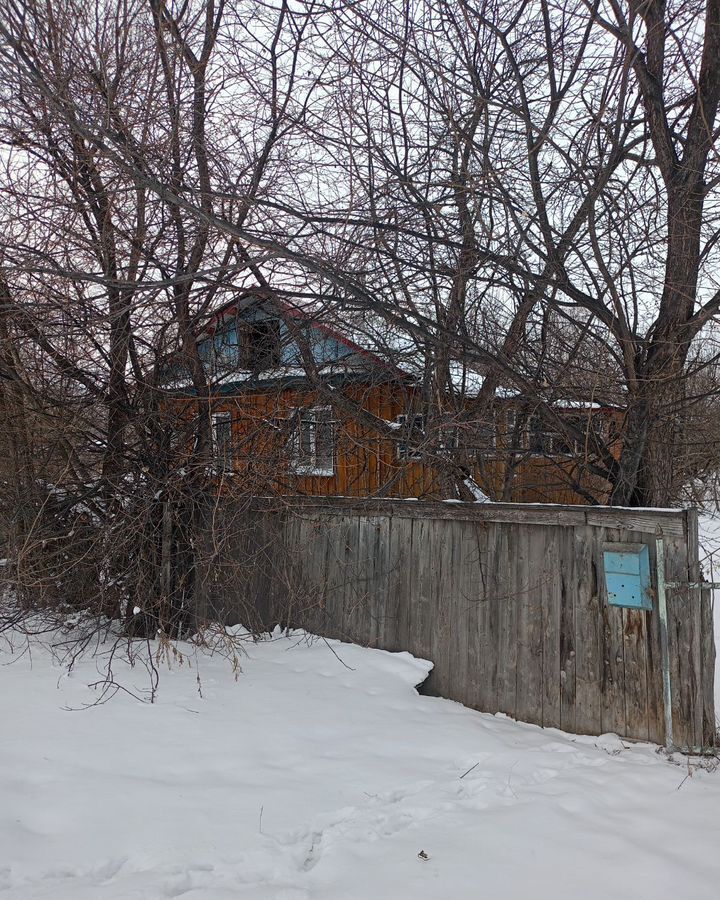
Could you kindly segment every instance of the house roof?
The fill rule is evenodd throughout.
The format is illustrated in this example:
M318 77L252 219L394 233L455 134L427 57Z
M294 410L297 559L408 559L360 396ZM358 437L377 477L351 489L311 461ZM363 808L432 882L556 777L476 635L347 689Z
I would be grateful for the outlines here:
M302 306L283 299L268 288L256 288L247 290L215 311L200 332L199 338L212 335L229 319L233 319L238 313L259 304L272 306L283 320L291 320L314 330L346 347L354 358L341 365L328 366L322 365L318 367L321 373L336 374L358 369L358 363L368 363L374 370L405 379L414 375L409 369L388 358L381 348L368 346L351 337L346 331L327 321L322 312L307 305ZM263 381L270 383L275 378L291 377L295 378L306 377L306 370L296 366L289 366L263 372ZM253 373L248 372L245 380L249 380Z
M283 320L297 322L337 342L350 351L344 359L318 365L318 373L324 380L338 383L367 378L368 368L378 377L397 379L411 383L422 379L425 369L425 360L421 349L410 334L390 329L387 325L365 320L345 326L330 320L329 309L308 302L302 305L268 287L247 288L214 311L199 333L199 339L210 337L238 314L257 305L271 306ZM279 366L256 372L235 367L212 380L214 385L223 395L236 390L246 390L296 386L308 381L305 367L296 364ZM486 375L476 366L471 366L460 360L450 362L450 379L457 393L469 398L479 395ZM608 410L621 408L615 404L575 396L552 398L552 405L561 410ZM495 392L495 396L504 399L520 398L520 391L501 385Z

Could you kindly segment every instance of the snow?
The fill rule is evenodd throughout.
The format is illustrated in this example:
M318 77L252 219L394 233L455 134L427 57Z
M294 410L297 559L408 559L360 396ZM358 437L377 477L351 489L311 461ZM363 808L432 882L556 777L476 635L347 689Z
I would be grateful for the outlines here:
M473 478L469 477L463 481L465 485L469 490L475 499L475 502L490 503L490 499L482 490Z
M1 900L151 900L181 896L190 900L400 900L503 898L621 900L633 898L716 900L719 891L720 773L668 759L652 745L630 745L613 736L577 737L469 710L456 703L418 694L413 687L427 675L431 664L411 657L276 631L272 638L247 647L237 679L224 656L179 644L183 657L161 671L159 689L153 705L121 691L108 702L86 708L98 695L99 659L81 658L69 674L37 643L21 655L0 643L3 689L0 698L0 894ZM114 678L136 694L149 687L143 666L130 667L115 658Z

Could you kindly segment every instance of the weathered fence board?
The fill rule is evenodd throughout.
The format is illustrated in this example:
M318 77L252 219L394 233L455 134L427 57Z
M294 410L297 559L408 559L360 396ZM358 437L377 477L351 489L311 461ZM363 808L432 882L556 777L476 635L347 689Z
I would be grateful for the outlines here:
M602 731L601 696L597 686L602 683L603 664L602 645L602 623L598 596L597 571L592 553L591 535L592 529L585 527L574 530L566 529L567 548L563 557L568 561L570 581L564 592L568 595L568 603L572 600L575 623L573 647L567 663L566 677L574 676L574 688L575 710L574 729L581 732L596 733ZM570 723L564 723L563 727L570 727ZM574 583L575 591L571 590Z
M559 727L572 732L578 730L576 713L577 685L576 652L575 646L576 634L575 597L581 583L578 575L576 554L581 548L576 546L574 529L570 528L561 528L559 537L561 541L560 556L561 585L560 604L560 630L558 639L561 669L560 678L561 709L559 723Z
M591 734L613 731L634 739L664 740L664 705L655 544L659 535L664 542L667 581L685 583L699 578L695 511L643 510L504 504L461 504L331 498L287 498L257 502L252 510L228 513L228 521L246 521L231 544L234 565L252 570L232 592L227 590L232 567L217 562L217 571L205 573L200 608L207 611L214 602L227 621L246 615L249 604L271 625L275 620L304 627L321 634L394 651L406 650L435 663L427 689L484 711L503 712L526 721ZM713 742L715 729L713 687L714 649L710 593L694 588L668 590L668 625L674 737L678 745L696 747ZM602 546L646 543L651 561L653 610L633 609L608 604Z

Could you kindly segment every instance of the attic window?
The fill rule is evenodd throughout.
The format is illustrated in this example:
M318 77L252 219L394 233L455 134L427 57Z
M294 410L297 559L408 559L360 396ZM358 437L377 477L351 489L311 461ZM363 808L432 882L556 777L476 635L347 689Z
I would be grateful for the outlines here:
M239 327L239 333L241 353L241 366L252 371L258 371L279 365L281 358L280 321L275 318L266 318L242 323Z

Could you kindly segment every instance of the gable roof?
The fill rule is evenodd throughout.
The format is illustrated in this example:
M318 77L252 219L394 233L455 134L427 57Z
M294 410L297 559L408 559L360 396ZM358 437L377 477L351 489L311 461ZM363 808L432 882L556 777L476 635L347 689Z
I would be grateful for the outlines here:
M356 371L369 368L395 378L407 379L412 373L388 358L380 350L365 346L334 325L330 324L322 314L308 305L301 306L278 297L277 293L268 288L256 288L247 290L215 311L199 332L198 341L211 338L228 325L232 326L242 314L257 308L271 309L281 321L297 323L298 327L310 329L324 340L334 341L348 352L334 362L324 361L317 367L321 370L340 368L344 371L352 369ZM284 374L291 374L296 377L307 374L302 366L276 366L276 376L280 378ZM264 381L272 380L273 371L267 370ZM237 375L243 375L243 370L238 369ZM289 342L295 342L290 333ZM242 377L243 382L251 379Z
M346 330L329 321L328 308L317 304L292 302L292 293L283 298L279 292L269 287L256 286L244 290L214 311L198 333L198 341L212 339L220 332L228 331L243 314L257 308L268 310L281 321L296 323L302 328L309 328L324 341L335 342L347 352L331 360L318 360L318 373L325 380L336 384L367 379L369 373L382 380L398 380L407 384L421 382L425 371L425 359L421 349L409 333L401 333L366 319ZM216 371L211 386L220 393L229 394L233 391L295 386L308 383L308 374L300 356L292 360L256 371L241 368L238 362L226 365L223 371ZM451 360L449 376L456 392L465 397L477 396L484 382L484 372L460 360ZM574 409L621 409L616 404L600 399L575 396L547 398L553 406L564 411ZM520 392L513 388L499 386L494 395L500 399L520 398ZM288 342L293 343L293 335L286 335Z

